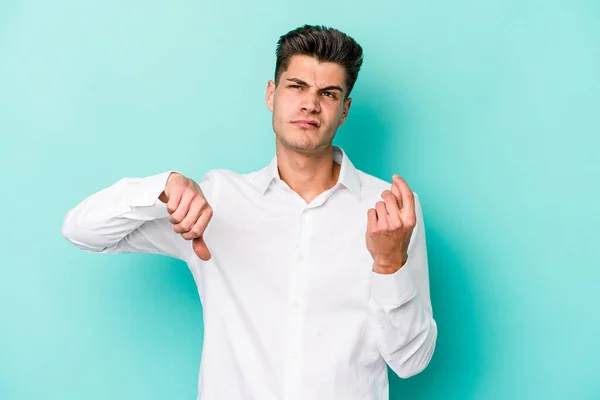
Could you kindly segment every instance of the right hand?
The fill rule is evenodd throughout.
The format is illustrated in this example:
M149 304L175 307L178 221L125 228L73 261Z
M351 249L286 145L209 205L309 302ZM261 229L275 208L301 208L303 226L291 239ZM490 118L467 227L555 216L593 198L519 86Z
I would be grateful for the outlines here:
M194 251L199 258L205 261L210 260L211 254L204 240L203 235L206 228L213 215L213 211L203 194L198 184L194 181L178 173L172 172L168 179L164 190L159 197L162 202L167 204L167 209L170 215L169 219L174 225L173 229L182 236L185 240L192 240L192 246Z

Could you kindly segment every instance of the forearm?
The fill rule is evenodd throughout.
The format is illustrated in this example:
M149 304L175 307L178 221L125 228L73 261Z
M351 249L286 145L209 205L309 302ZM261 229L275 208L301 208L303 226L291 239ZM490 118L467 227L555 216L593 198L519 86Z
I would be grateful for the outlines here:
M168 217L166 205L157 199L163 191L171 171L163 173L143 178L125 178L120 180L113 185L91 195L67 212L64 219L62 230L63 234L71 243L84 250L100 252L109 251L130 234L138 229L146 222ZM139 251L148 250L140 247ZM134 251L139 249L122 249Z
M421 205L417 196L414 203L417 222L405 257L394 263L383 264L375 262L373 266L372 285L372 301L378 333L378 345L382 355L390 367L398 376L406 378L417 374L427 366L433 354L437 338L437 327L433 314L429 291L429 279L425 229Z
M401 269L397 273L387 276L374 273L374 289L378 289L379 296L375 294L373 301L378 332L378 345L382 355L392 370L400 377L407 378L421 372L428 364L434 352L437 336L437 325L429 311L423 305L413 284L408 270Z

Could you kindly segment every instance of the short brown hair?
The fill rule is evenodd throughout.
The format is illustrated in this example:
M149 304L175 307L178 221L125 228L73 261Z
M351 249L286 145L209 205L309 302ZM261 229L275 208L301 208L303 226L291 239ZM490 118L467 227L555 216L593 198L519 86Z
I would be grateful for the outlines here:
M346 72L346 83L347 89L346 98L348 97L357 79L363 60L363 52L361 46L353 39L344 33L332 28L316 25L305 25L291 31L280 37L277 43L276 54L275 83L278 84L281 73L288 69L292 55L306 55L311 56L322 62L332 62L341 65Z

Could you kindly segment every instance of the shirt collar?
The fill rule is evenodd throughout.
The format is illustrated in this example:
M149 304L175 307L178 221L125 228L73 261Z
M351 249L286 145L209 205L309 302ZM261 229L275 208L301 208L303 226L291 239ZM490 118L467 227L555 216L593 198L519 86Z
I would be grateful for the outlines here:
M342 165L341 166L337 185L341 184L351 191L356 197L360 199L360 180L358 172L342 148L333 145L333 160ZM264 195L274 179L280 179L277 163L277 156L275 155L268 166L259 171L256 181L261 195Z

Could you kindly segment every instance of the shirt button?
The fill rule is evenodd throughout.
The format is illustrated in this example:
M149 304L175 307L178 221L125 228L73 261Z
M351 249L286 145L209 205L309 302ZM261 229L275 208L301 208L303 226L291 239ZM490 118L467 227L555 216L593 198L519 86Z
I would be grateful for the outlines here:
M297 261L300 262L304 261L303 260L303 257L300 253L297 257Z
M300 305L298 301L294 301L293 303L293 307L295 311L298 311L300 307Z

